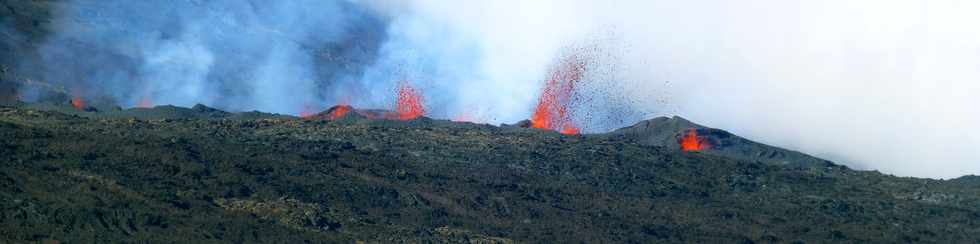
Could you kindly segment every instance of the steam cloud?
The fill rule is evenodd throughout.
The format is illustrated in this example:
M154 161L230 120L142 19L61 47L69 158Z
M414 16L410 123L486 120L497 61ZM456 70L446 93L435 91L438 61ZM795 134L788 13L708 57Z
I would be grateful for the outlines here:
M72 68L46 72L49 80L68 80L116 97L122 104L134 104L143 96L151 96L156 103L184 105L203 103L231 110L253 109L296 114L305 106L328 106L343 100L359 107L387 107L393 103L396 84L404 81L422 89L434 117L447 118L466 112L487 123L510 122L528 118L550 69L563 52L584 52L596 62L580 88L590 100L581 102L579 119L586 132L600 132L657 115L675 114L766 143L799 150L861 169L875 169L898 175L945 178L980 172L980 114L975 106L980 103L980 34L973 29L980 3L961 1L892 0L849 1L837 0L807 2L769 0L732 2L716 0L670 1L661 0L600 2L583 0L553 1L307 1L107 1L77 1L65 6L58 16L59 29L41 51L50 69Z
M605 50L615 66L600 73L616 82L614 86L602 85L599 89L625 98L628 117L640 113L676 114L767 143L807 152L861 169L874 169L898 175L947 178L980 172L980 111L976 107L980 102L980 35L972 25L980 20L974 12L980 9L980 3L964 1L878 0L857 2L840 0L809 2L768 0L731 2L718 0L678 1L618 1L611 3L584 1L498 1L486 2L416 1L408 8L449 25L456 34L478 40L483 62L475 69L487 79L483 85L493 89L468 89L480 93L490 90L489 97L471 93L461 97L487 104L508 104L493 112L511 121L509 114L525 115L538 87L527 82L542 78L556 53L573 41L602 39L602 45L617 47ZM406 8L397 5L392 12Z
M339 82L351 83L350 78L360 73L360 68L373 60L383 32L383 20L375 18L364 9L348 2L304 0L300 1L244 1L234 0L182 1L154 0L144 1L111 0L103 1L63 1L54 10L53 33L44 43L38 52L46 70L44 80L59 83L84 96L111 96L121 105L130 108L146 97L158 104L189 106L200 103L232 110L256 109L264 111L296 114L305 107L323 103L332 97L320 91Z

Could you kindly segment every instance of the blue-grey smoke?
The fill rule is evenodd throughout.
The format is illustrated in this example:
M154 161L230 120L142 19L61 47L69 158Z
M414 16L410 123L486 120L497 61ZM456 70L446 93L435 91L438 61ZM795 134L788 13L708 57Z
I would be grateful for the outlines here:
M44 62L45 81L61 84L85 96L110 96L124 107L131 107L146 99L158 104L189 106L199 103L231 110L256 110L294 114L309 106L321 104L333 99L325 89L340 81L337 77L355 77L367 63L372 63L383 37L384 21L358 5L347 1L300 0L296 1L220 0L158 0L140 1L114 0L94 1L77 0L60 3L54 11L52 34L38 51Z
M582 44L583 38L569 38L559 48L547 41L537 50L509 50L516 45L498 45L509 39L523 41L536 38L539 33L517 33L493 36L466 21L447 19L422 4L342 0L329 1L309 0L271 2L254 0L154 0L144 1L110 0L98 1L70 0L57 3L51 13L50 33L37 50L41 80L63 86L72 95L94 99L107 97L124 108L145 104L191 106L198 103L233 111L255 110L291 114L316 112L338 103L346 103L363 108L394 109L399 84L411 85L422 91L429 117L455 119L489 123L512 123L529 117L552 67L561 61L561 52L576 52L588 49L583 55L603 66L593 68L577 86L581 86L573 117L586 132L598 132L613 129L639 119L641 114L613 89L617 64L595 48L606 45Z

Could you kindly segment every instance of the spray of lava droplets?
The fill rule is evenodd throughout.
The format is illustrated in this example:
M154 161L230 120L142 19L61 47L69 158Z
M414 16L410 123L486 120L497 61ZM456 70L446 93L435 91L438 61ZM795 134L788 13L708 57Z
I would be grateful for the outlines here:
M403 120L411 120L423 116L427 112L423 102L423 98L421 92L417 89L405 83L401 83L398 93L396 109L394 119Z
M698 151L708 149L710 148L710 144L703 138L698 137L696 129L689 129L685 135L682 139L680 143L683 151Z
M572 120L570 105L574 100L576 83L580 81L586 68L584 62L578 57L573 55L566 58L552 71L552 75L547 81L531 119L531 127L552 130L557 130L564 134L579 134L580 130Z

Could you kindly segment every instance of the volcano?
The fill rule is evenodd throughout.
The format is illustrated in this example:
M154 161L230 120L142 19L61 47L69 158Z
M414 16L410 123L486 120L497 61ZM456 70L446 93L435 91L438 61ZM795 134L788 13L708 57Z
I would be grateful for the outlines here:
M69 104L17 104L0 105L0 161L6 162L0 170L0 206L8 210L0 220L3 241L32 240L84 241L151 240L166 242L224 241L231 242L384 242L503 243L526 242L569 242L580 240L638 242L859 241L871 237L898 242L906 240L957 242L976 239L980 225L974 220L980 216L980 193L974 176L948 181L893 177L875 172L857 171L801 153L753 142L722 130L702 126L679 117L650 119L609 133L573 135L516 126L497 127L423 118L405 121L376 117L393 111L355 109L348 106L332 107L312 119L256 112L231 113L200 105L190 108L163 106L114 110L78 111ZM682 143L691 130L713 146L695 153L684 152ZM933 223L954 223L943 233Z
M639 122L629 127L621 128L603 135L620 140L634 141L639 144L691 151L700 151L704 153L775 165L783 165L803 167L815 167L833 165L830 161L811 156L800 152L767 145L749 140L726 131L697 124L681 117L660 117ZM684 149L686 142L690 148Z
M0 102L0 243L588 243L979 243L980 235L980 176L943 180L913 178L856 170L804 153L756 142L720 128L713 128L679 117L655 117L617 130L596 133L579 123L590 118L574 106L591 101L579 100L585 56L559 58L535 102L520 116L529 118L514 125L497 126L440 119L439 87L425 91L404 81L374 100L392 102L378 107L356 107L343 98L327 110L324 96L299 97L283 111L300 112L301 116L255 111L227 111L199 103L190 107L167 105L165 99L139 98L154 93L132 83L131 75L147 71L144 63L106 73L125 82L109 87L80 86L86 93L72 92L74 81L104 71L95 60L128 60L144 55L128 45L101 49L99 43L70 41L70 49L34 50L59 26L52 17L67 1L41 0L0 0L0 24L12 23L14 32L0 29ZM416 52L397 46L379 47L387 29L355 27L359 35L322 46L289 39L308 53L298 55L316 64L319 84L309 87L286 87L287 91L316 88L320 95L367 96L331 86L390 52ZM76 23L82 36L127 26L109 21L100 1L79 1L82 15L67 22L91 17L102 22ZM209 67L230 91L249 93L253 88L239 88L236 74L251 68L242 59L223 59ZM84 58L41 69L55 70L53 78L16 67L34 67L38 57L59 59L71 51ZM290 34L291 29L235 29L273 36ZM247 1L236 7L259 12L268 10L264 1ZM135 3L174 3L205 6L219 1L131 1ZM184 38L171 31L147 34L165 40ZM223 24L238 28L234 16L215 15ZM129 91L128 99L108 99L106 94ZM231 52L255 55L231 45ZM180 29L166 17L167 28ZM158 19L146 18L134 23L145 24ZM370 26L377 23L369 18L360 20ZM238 104L238 100L226 98L220 102ZM360 10L348 5L345 14ZM199 13L218 11L201 8ZM476 104L483 109L494 104Z

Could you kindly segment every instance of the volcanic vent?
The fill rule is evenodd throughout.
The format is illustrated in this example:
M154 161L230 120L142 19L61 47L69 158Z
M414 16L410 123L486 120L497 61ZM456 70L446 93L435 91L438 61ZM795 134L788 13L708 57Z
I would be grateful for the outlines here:
M582 130L575 124L574 115L575 115L574 106L579 99L576 88L586 71L587 66L584 58L577 54L572 54L564 57L552 68L551 74L546 82L530 120L530 127L535 128L560 131L559 132L565 134L579 134Z
M353 114L369 119L399 120L404 121L412 120L425 116L428 111L424 103L425 102L422 90L402 81L399 85L396 95L395 111L371 109L366 110L356 109L345 101L318 114L312 115L302 115L301 117L308 119L315 119L336 120L341 119Z

